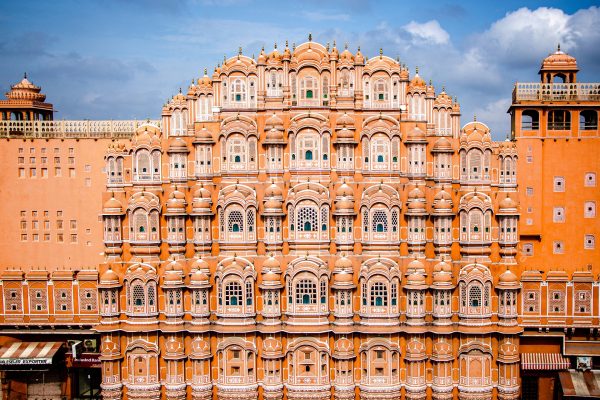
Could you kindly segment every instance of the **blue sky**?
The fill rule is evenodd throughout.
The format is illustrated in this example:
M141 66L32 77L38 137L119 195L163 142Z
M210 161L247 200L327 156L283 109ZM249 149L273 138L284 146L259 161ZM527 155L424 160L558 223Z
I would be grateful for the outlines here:
M386 55L399 58L413 70L419 65L420 75L459 99L463 110L462 125L474 116L491 126L495 139L504 138L509 130L509 119L506 113L514 81L538 81L539 62L560 43L564 50L577 57L581 71L579 81L600 81L600 9L591 1L461 1L350 1L327 0L282 1L218 0L139 0L19 1L3 0L0 6L0 89L4 93L27 71L31 80L41 86L58 111L57 119L109 119L158 118L163 102L208 68L210 72L224 57L236 54L240 45L248 55L257 54L263 44L268 52L275 42L305 42L310 31L314 40L324 43L336 41L340 49L346 41L354 52L359 45L366 56L375 56L382 47Z

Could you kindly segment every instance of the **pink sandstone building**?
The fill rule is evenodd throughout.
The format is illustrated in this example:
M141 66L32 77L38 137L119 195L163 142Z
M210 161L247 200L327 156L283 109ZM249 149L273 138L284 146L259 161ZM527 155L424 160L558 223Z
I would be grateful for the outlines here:
M8 235L0 244L0 366L3 398L210 399L546 399L593 393L600 346L598 335L600 299L595 205L600 199L596 185L600 84L576 83L576 59L558 50L542 62L542 83L516 83L511 107L512 133L507 141L493 142L489 128L477 119L461 125L458 100L382 53L372 58L310 41L249 58L240 51L168 101L157 121L53 121L39 88L25 78L0 102L1 172L8 191L0 192Z

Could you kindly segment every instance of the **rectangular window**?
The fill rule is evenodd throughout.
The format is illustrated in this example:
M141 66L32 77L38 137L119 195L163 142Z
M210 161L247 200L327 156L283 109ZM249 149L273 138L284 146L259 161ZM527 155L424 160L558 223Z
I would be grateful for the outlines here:
M69 168L69 176L70 178L74 178L75 176L75 169L73 168Z
M41 177L43 178L47 178L48 176L48 169L46 168L42 168L41 171Z
M527 256L533 256L533 244L531 243L525 243L523 246L523 254Z
M36 158L34 157L30 157L30 162L31 164L35 164L36 160Z
M533 219L529 218L527 219L526 220L526 224L529 225L533 225Z
M565 211L564 207L554 207L553 212L553 222L557 223L561 223L565 222Z
M39 229L39 224L37 220L33 220L32 223L32 229L36 230Z
M18 157L18 164L24 164L24 157Z
M30 154L34 154L35 152L35 148L30 148Z
M49 233L45 233L44 236L44 241L46 242L50 241L50 235Z
M586 201L584 205L584 217L587 218L594 218L596 215L596 205L595 201Z
M27 222L24 220L23 219L20 223L20 226L22 230L25 230L27 227Z
M584 238L584 249L589 250L591 250L595 249L595 236L591 234L586 234Z
M60 150L59 148L54 148L54 153L57 154L61 151Z
M18 177L21 178L25 178L25 168L19 168L18 171Z
M61 168L59 167L55 167L55 177L61 177L62 175Z
M44 229L49 230L50 228L50 221L46 220L44 222Z
M555 175L553 182L553 188L554 192L564 192L565 190L565 181L564 177L556 176Z
M70 220L70 229L77 229L77 221L75 220Z
M39 234L34 234L32 235L32 239L34 242L38 242L39 240Z
M43 164L47 164L47 157L42 157L41 159L41 163Z
M37 176L37 172L36 168L30 168L30 176L31 178L35 178Z
M68 151L70 155L74 154L74 148L69 148Z
M584 186L589 187L595 187L596 185L596 174L593 172L589 172L585 174L584 181Z
M54 157L54 163L56 164L60 164L60 157Z
M533 188L531 187L527 187L526 190L526 195L530 197L533 196Z
M91 187L91 178L86 178L85 181L85 186L87 187Z
M68 157L68 164L73 165L74 163L74 157Z
M62 243L64 241L63 236L63 234L62 233L58 233L57 236L57 242Z
M63 229L63 222L62 220L58 220L57 219L56 224L57 229Z
M564 254L564 243L561 241L554 241L553 244L553 253L556 254Z
M27 234L21 234L21 241L27 241Z
M72 234L70 235L71 239L71 243L77 243L77 234Z
M47 150L45 147L43 148L41 148L41 154L46 154Z
M91 166L90 164L86 164L84 168L85 172L91 172Z
M20 212L20 216L22 217L26 217L26 212L27 211L23 210L21 211Z

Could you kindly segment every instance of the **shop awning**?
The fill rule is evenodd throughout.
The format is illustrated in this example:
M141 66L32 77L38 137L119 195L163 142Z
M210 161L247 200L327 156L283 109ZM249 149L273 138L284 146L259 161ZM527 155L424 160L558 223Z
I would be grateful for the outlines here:
M4 346L0 348L0 365L43 365L52 364L52 358L64 343L60 342L16 342Z
M600 371L595 370L582 372L576 370L560 371L559 374L563 395L566 397L576 396L577 397L600 398Z
M570 360L559 353L521 353L521 370L562 370L570 368Z

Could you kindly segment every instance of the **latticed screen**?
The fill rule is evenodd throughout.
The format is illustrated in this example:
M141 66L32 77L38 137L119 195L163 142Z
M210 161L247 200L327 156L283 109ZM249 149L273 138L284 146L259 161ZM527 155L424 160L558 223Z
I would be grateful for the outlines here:
M229 282L225 287L225 301L226 305L240 305L241 301L242 293L242 289L241 285L237 282Z
M316 208L312 207L302 207L298 209L298 231L317 231L318 223L318 217Z
M97 293L95 289L89 288L80 288L79 294L80 298L80 309L87 311L95 311L97 308Z
M317 289L316 284L314 281L307 279L302 279L296 283L296 292L295 290L297 304L317 304Z
M144 303L145 298L144 289L142 285L134 285L132 288L132 296L133 304L136 306L142 306Z
M384 282L376 282L371 286L370 301L370 306L388 306L387 286Z
M56 289L55 296L55 309L59 311L71 311L72 305L72 298L70 289L63 288L61 289ZM108 297L107 300L108 302Z
M482 295L481 288L478 286L472 286L469 290L469 303L471 307L477 307L481 306L482 302Z
M373 212L372 225L372 231L375 232L387 232L388 230L388 223L387 212L384 210L376 210Z
M239 232L243 230L243 217L241 211L235 210L234 210L229 213L228 218L228 231L231 232Z

